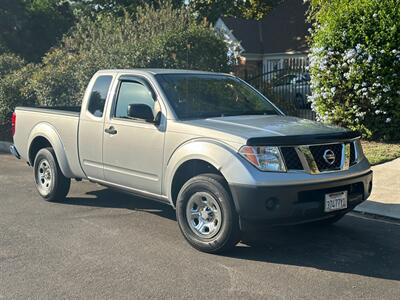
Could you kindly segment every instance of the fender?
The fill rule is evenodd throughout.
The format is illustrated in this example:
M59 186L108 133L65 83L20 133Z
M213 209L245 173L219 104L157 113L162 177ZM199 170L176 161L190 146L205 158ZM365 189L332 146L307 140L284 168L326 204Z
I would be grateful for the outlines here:
M47 139L50 143L55 152L58 163L62 172L66 177L70 178L74 177L74 176L69 165L64 146L60 137L57 131L50 123L43 122L36 125L32 130L29 136L28 143L29 146L27 156L28 158L33 140L37 137L43 137ZM33 160L30 164L33 165Z
M251 170L248 168L249 164L246 164L232 147L220 141L202 138L192 140L188 141L181 145L174 151L167 164L165 172L163 191L163 194L167 196L172 206L173 204L171 192L173 179L176 172L181 165L187 161L195 159L202 160L209 163L221 172L221 173L229 183L238 183L255 184L254 178L251 174Z

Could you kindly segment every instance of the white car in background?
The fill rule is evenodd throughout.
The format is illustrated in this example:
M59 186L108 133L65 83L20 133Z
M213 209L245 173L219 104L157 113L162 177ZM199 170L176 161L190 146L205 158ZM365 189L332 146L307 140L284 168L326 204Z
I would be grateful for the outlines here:
M310 93L310 77L308 73L290 73L277 78L278 79L273 80L272 85L270 92L273 96L279 97L292 102L296 108L301 109L309 109L310 105L307 101L307 97Z

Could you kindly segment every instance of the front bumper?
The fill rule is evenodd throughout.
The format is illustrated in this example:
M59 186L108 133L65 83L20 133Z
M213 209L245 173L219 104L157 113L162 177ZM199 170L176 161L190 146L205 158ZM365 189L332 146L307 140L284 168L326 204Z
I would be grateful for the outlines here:
M356 206L367 199L371 192L372 188L372 171L368 171L367 173L354 177L334 181L291 185L267 186L230 185L230 187L237 211L239 215L241 229L245 231L278 225L285 225L303 223L314 221L331 217L339 214L343 214L351 210ZM348 193L348 209L327 213L324 212L324 204L325 194L346 190Z

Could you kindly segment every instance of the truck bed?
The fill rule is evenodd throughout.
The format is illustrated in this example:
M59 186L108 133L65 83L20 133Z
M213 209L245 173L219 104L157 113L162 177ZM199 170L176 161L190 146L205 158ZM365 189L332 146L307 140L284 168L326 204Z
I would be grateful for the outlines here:
M28 111L44 113L53 114L69 115L74 116L79 116L81 108L80 106L39 106L35 107L17 107L16 110L23 111Z
M14 136L14 142L22 158L29 161L29 151L28 147L35 138L36 132L42 135L47 133L49 135L48 140L56 140L60 141L59 147L63 148L63 153L65 153L65 158L69 165L70 172L69 177L81 177L84 175L80 165L78 151L78 139L79 115L78 107L17 107L15 110L17 119L16 126L16 132ZM54 149L57 145L52 145ZM60 157L59 159L64 159Z

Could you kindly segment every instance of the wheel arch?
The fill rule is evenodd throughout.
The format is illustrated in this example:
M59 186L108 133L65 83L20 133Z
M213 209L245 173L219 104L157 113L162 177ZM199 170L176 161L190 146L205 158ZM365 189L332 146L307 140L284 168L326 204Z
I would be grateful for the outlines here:
M42 148L50 147L54 150L58 164L64 176L69 178L73 177L73 175L68 162L63 144L61 139L57 131L51 124L45 123L40 123L32 129L29 137L28 144L29 146L27 155L30 165L33 166L36 155Z
M252 182L251 174L244 163L242 163L235 150L225 144L218 141L210 140L195 140L184 144L175 151L169 160L166 169L163 189L173 207L175 207L177 196L182 185L189 179L195 176L206 173L212 173L221 175L224 179L227 185L228 191L231 192L228 184L239 182Z
M176 204L177 197L179 192L182 187L189 179L201 174L216 174L222 176L226 182L226 180L222 173L213 165L207 161L202 159L194 159L194 158L186 161L181 164L177 169L172 179L171 186L171 199L174 207Z

